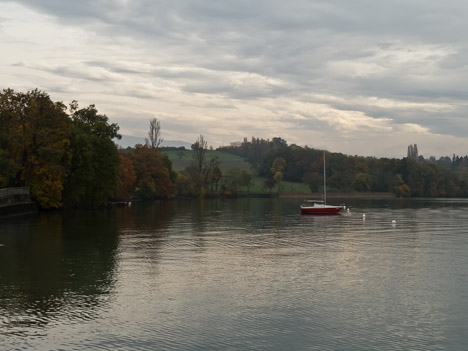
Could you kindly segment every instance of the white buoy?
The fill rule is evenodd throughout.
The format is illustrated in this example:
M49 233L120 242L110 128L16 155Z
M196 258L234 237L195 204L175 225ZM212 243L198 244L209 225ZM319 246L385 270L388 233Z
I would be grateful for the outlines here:
M366 214L364 212L362 216L363 218L364 220L366 218Z
M396 220L392 220L392 225L395 226L396 224Z

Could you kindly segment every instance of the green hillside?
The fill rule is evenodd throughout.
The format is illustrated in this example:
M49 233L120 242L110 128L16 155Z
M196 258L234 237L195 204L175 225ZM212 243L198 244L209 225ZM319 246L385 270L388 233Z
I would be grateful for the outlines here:
M207 150L205 156L206 162L216 157L221 161L220 167L223 172L227 171L231 169L241 169L245 170L250 171L250 164L246 161L242 157L230 154L222 151L214 150ZM192 163L193 159L193 150L183 150L182 152L178 151L163 151L163 153L167 155L173 164L173 169L176 171L180 171L184 169Z
M217 150L207 150L205 159L208 161L213 158L217 157L221 162L220 167L223 173L227 173L229 170L236 169L246 170L246 171L251 172L250 165L244 158L232 154ZM168 155L173 164L173 169L176 171L181 171L191 164L193 152L192 150L183 150L182 153L179 151L163 151L164 154ZM307 185L302 183L286 182L287 181L281 183L282 189L282 193L309 193L310 191ZM269 189L264 188L263 183L264 185L265 178L254 176L253 179L253 184L249 191L252 193L268 193ZM276 186L272 189L272 193L278 193L278 187Z

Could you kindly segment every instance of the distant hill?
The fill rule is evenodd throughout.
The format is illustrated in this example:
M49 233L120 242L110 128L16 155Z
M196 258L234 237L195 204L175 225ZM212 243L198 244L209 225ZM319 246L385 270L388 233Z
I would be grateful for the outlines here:
M124 135L121 136L123 137L119 140L115 139L113 140L115 144L119 145L123 148L132 147L136 145L137 144L145 144L145 138L143 137L139 137ZM191 147L191 143L186 142L182 141L164 140L161 146L172 147L179 147L183 146L186 148L190 149Z

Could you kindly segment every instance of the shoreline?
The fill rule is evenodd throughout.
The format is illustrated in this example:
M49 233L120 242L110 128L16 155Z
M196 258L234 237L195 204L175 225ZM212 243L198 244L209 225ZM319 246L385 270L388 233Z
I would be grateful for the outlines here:
M33 202L25 202L23 203L14 203L4 204L0 205L0 217L6 217L26 214L37 213L39 209L37 204Z
M354 198L359 199L357 198L370 199L383 199L396 198L396 194L389 192L376 192L374 193L360 192L358 193L327 193L327 198ZM323 195L322 193L282 193L284 194L279 194L279 198L303 198L318 199L322 199Z

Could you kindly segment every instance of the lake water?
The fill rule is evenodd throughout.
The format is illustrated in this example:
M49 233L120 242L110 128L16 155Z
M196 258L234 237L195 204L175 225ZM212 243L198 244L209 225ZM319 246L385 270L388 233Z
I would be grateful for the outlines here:
M285 199L239 199L235 200L208 200L137 203L128 208L114 208L95 211L70 211L0 219L0 350L398 350L468 350L468 200L346 200L352 211L339 216L300 216L298 207L301 201Z

